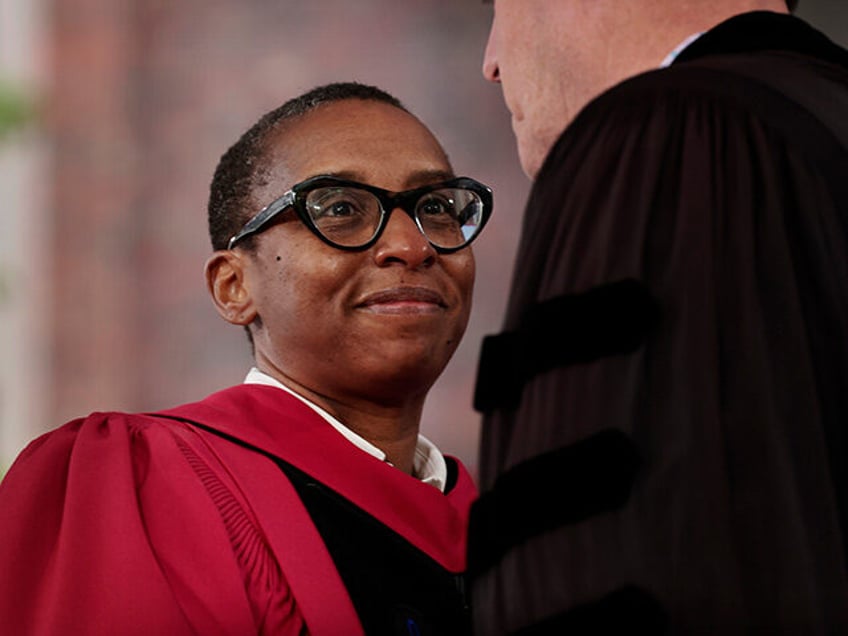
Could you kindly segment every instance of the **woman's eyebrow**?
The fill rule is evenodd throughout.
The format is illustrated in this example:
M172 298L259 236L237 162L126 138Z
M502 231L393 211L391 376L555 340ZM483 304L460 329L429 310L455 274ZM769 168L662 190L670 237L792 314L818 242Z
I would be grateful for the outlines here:
M406 188L412 188L449 180L455 178L455 175L452 171L439 169L429 170L418 171L410 175L405 182Z
M404 189L410 189L455 178L455 174L451 170L437 169L426 169L412 172L405 178L404 185ZM325 171L312 176L328 176L379 187L377 184L370 183L369 179L365 178L364 174L355 170L340 170L338 171Z

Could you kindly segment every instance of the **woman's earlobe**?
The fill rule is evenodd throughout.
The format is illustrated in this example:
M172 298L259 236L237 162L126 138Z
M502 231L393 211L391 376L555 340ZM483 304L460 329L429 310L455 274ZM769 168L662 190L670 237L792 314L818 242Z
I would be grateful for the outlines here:
M208 290L216 309L223 319L232 324L245 326L251 323L257 317L247 280L246 261L240 253L228 250L221 250L212 254L205 264L205 274Z

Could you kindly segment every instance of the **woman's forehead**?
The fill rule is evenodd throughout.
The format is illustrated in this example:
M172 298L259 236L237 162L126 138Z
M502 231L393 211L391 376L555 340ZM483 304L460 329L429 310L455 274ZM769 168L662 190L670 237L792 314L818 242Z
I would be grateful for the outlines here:
M388 189L394 189L409 182L427 180L426 174L452 175L452 169L444 151L430 131L415 117L396 107L378 102L358 100L345 100L322 106L285 124L271 139L266 151L267 181L273 181L277 189L282 181L287 188L308 178L321 174L341 174L355 176L357 180ZM375 179L391 183L373 183Z

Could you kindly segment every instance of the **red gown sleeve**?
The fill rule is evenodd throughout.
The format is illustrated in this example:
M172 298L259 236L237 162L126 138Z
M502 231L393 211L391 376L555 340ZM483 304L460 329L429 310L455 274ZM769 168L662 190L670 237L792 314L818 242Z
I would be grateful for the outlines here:
M0 486L0 623L5 634L85 636L169 634L237 635L270 633L299 634L304 626L286 586L243 502L227 481L226 470L204 454L202 445L163 426L150 425L145 417L116 414L97 414L71 423L34 441L20 456Z

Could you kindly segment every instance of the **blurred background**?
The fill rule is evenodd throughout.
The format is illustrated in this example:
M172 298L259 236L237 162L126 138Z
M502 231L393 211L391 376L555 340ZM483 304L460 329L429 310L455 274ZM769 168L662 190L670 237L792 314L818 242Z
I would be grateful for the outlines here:
M433 130L449 154L457 172L480 179L495 188L495 216L475 247L479 267L474 310L465 340L428 400L422 430L441 447L475 468L480 419L470 406L481 337L498 330L505 304L528 184L518 164L508 117L498 88L485 82L479 72L492 9L478 0L205 0L0 0L0 404L0 474L31 438L70 419L98 410L154 410L197 399L242 380L251 362L243 331L219 320L207 296L201 268L209 252L205 208L209 182L220 155L261 114L313 86L333 81L354 80L379 86L396 95ZM801 0L799 14L842 44L848 44L848 7L843 0Z

